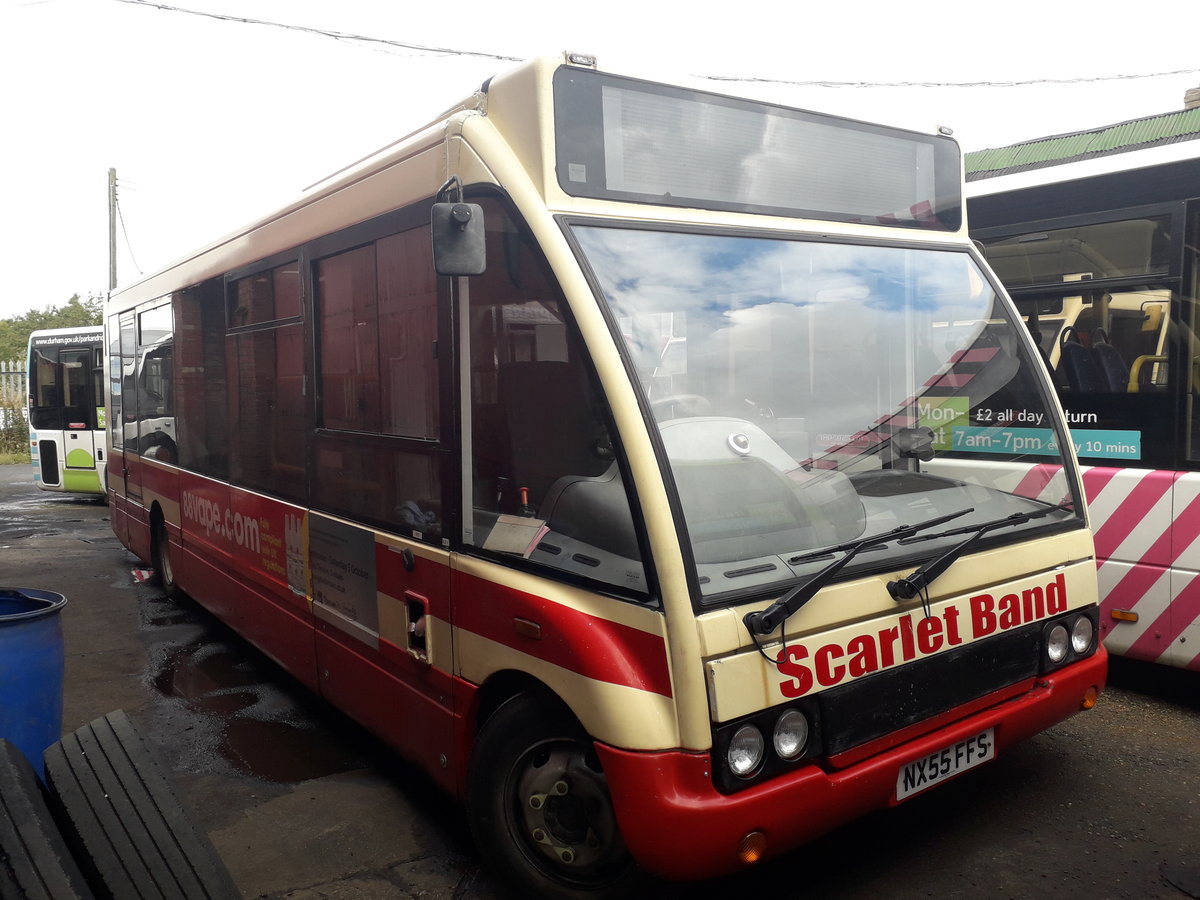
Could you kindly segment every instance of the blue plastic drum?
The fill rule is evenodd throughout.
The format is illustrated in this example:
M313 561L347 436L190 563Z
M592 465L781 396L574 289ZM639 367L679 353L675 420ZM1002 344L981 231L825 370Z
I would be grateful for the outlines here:
M0 734L20 749L38 774L43 772L42 754L44 750L61 737L63 696L64 652L60 614L67 601L63 595L43 590L0 588Z

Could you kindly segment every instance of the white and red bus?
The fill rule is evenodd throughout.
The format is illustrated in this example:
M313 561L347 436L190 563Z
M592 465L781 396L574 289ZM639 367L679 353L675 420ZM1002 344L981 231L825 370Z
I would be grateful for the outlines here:
M916 133L606 73L585 57L541 58L493 79L446 116L316 187L293 203L110 298L111 518L123 543L307 685L380 735L463 802L484 859L527 893L555 897L624 897L644 872L672 879L709 878L781 853L865 812L901 802L1004 753L1012 744L1096 703L1108 659L1098 642L1094 548L1063 416L1028 333L966 234L960 149L948 135ZM1010 488L1035 463L1049 472L1050 502ZM155 378L171 409L135 386ZM1021 424L996 422L999 408L1022 410Z
M985 245L987 257L1042 344L1072 430L1095 531L1102 601L1101 630L1110 653L1196 670L1200 665L1200 374L1200 110L1190 110L1045 142L1043 163L969 183L971 233ZM1093 145L1113 146L1109 135L1118 131L1133 144L1126 151L1079 158L1075 151ZM986 153L1016 160L1021 146ZM1164 139L1188 126L1192 139ZM1039 147L1030 146L1024 157L1039 157Z
M29 337L27 360L28 407L31 458L35 483L43 490L105 497L106 468L104 459L106 434L103 356L103 326L95 326L35 330Z

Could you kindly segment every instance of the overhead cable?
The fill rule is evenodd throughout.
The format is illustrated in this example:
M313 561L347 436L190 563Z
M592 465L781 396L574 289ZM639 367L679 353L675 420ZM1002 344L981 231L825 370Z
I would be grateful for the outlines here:
M439 55L476 57L508 61L521 61L523 57L509 56L484 52L437 47L356 34L300 25L184 8L146 0L115 0L123 3L237 23L279 28L327 37L343 41L370 43Z
M1049 85L1085 84L1197 74L1200 69L1179 69L1169 71L1066 78L1043 78L963 82L943 81L841 81L824 79L800 80L730 75L711 75L699 74L692 77L718 82L775 84L784 86L838 88L995 88ZM444 56L460 56L518 62L524 57L453 48L439 47L301 25L184 8L150 0L114 0L123 3L236 23L278 28L306 33L344 41L379 45Z

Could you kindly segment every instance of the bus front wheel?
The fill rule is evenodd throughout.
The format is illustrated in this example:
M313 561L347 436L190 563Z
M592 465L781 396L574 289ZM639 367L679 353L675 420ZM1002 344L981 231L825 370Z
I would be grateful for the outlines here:
M483 725L472 753L468 776L467 810L473 835L483 858L503 879L533 895L554 898L624 898L638 894L644 880L620 837L605 777L590 739L568 713L527 693L506 701Z

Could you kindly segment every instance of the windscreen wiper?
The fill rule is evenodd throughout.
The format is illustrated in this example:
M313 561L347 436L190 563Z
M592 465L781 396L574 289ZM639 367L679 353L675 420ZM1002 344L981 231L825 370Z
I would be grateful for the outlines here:
M1074 507L1072 503L1066 502L1033 511L1018 513L977 525L973 525L921 537L915 540L931 540L961 534L970 534L970 537L949 549L940 556L916 570L910 576L887 583L887 588L893 599L898 602L911 599L922 594L932 582L946 571L988 532L1002 528L1015 526L1048 515L1053 512Z
M764 610L747 613L742 620L752 635L768 635L815 596L844 567L860 552L882 546L944 523L971 512L972 507L914 524L898 526L892 530L790 558L789 564L841 552L845 555L819 571L806 581L790 590Z

